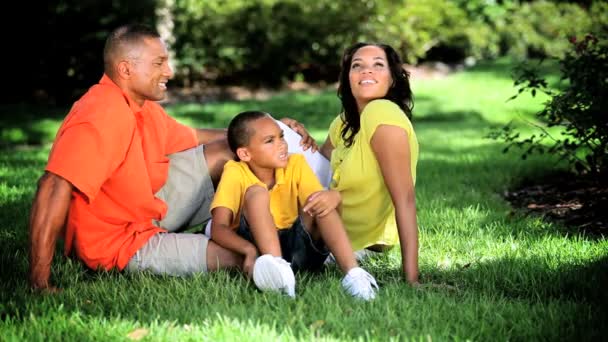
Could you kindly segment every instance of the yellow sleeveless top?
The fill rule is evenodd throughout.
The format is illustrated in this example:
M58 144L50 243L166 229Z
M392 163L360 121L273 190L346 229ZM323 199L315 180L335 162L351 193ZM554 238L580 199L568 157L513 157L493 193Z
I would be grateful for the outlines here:
M345 147L341 134L343 123L341 116L337 116L332 122L329 129L329 137L334 147L331 157L331 164L333 175L330 188L340 192L342 199L342 218L354 250L358 250L374 244L394 245L399 243L397 228L395 218L395 210L388 189L385 185L381 171L371 146L371 140L376 129L380 125L391 125L401 127L406 131L409 141L411 161L411 176L415 185L419 146L412 124L403 111L394 103L388 100L380 99L368 103L361 114L361 127L349 148Z

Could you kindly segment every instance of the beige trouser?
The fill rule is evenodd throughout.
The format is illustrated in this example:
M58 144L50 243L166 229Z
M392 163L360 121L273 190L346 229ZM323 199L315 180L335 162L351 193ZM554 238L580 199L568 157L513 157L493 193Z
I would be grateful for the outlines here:
M179 231L200 224L205 224L210 218L210 205L213 198L214 189L203 153L204 145L170 155L170 163L167 180L156 196L164 201L168 207L167 213L160 222L155 220L154 224L169 231L154 235L131 259L126 268L129 272L148 271L154 273L181 276L207 271L206 252L209 238L202 234L176 233Z

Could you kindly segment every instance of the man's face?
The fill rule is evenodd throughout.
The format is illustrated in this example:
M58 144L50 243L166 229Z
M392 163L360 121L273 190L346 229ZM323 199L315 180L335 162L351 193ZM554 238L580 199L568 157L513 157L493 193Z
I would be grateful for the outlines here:
M254 133L250 138L248 146L244 147L249 153L250 158L247 160L253 167L268 168L273 168L271 169L286 167L288 159L288 147L282 130L273 118L267 116L251 122L251 128Z
M165 98L167 89L166 84L169 79L173 77L173 72L169 64L168 52L166 47L160 38L145 38L138 48L134 49L133 57L129 60L131 67L131 77L129 80L129 96L141 106L145 100L158 101Z

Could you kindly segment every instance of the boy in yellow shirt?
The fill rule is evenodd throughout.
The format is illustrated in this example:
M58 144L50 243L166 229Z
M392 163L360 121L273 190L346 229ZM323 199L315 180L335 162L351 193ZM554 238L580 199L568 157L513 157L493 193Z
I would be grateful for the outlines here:
M298 154L289 155L283 131L269 114L256 111L239 113L231 122L228 128L228 144L239 160L226 162L211 208L212 215L211 238L220 245L244 256L242 269L250 278L254 273L254 265L258 255L272 255L278 266L290 262L289 272L303 270L315 271L321 268L330 251L334 255L338 265L345 274L342 284L346 291L357 298L369 300L374 298L378 287L374 278L358 265L337 209L340 201L339 192L324 189L302 155ZM319 213L313 217L302 210L311 195L324 197L318 208L311 208L310 212Z

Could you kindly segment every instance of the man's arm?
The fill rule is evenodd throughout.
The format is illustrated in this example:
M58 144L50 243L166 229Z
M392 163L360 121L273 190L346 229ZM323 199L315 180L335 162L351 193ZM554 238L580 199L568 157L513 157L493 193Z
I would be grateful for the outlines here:
M288 118L283 118L278 121L283 122L297 133L302 137L300 144L302 146L303 150L307 150L308 148L312 148L313 152L317 150L317 146L315 141L302 124L295 120ZM206 128L195 128L197 139L199 145L208 143L214 141L223 139L227 139L227 129L223 128L218 129Z
M35 196L30 214L29 229L30 275L29 276L30 286L34 289L40 289L53 291L56 290L49 282L51 270L51 264L53 259L57 238L62 231L65 225L71 199L71 195L73 187L71 183L59 176L49 172L45 172L38 182L38 189Z
M196 131L197 140L199 145L206 144L212 141L219 140L227 138L227 129L213 129L201 128L197 128Z

